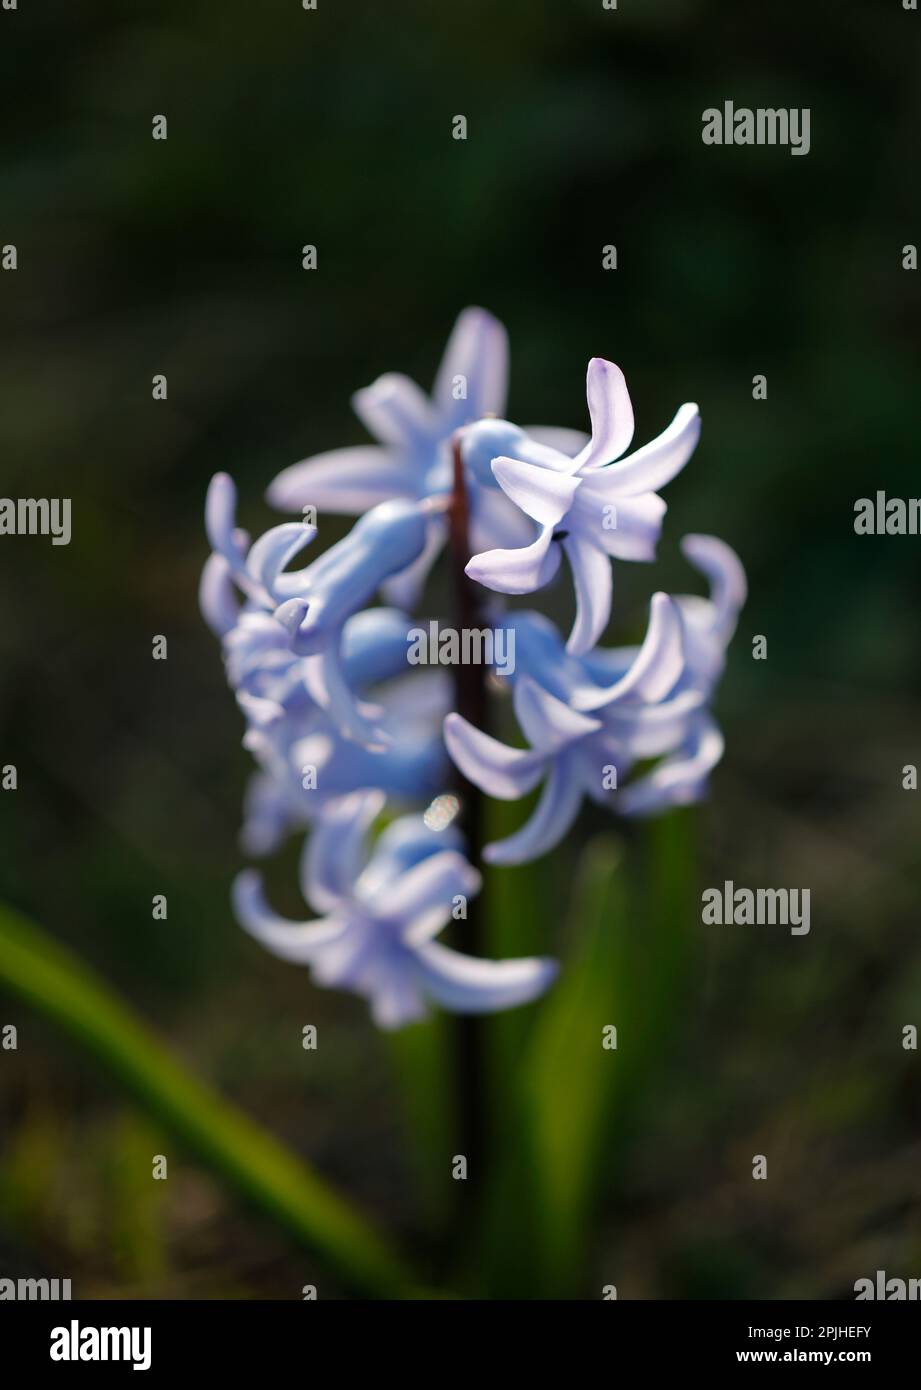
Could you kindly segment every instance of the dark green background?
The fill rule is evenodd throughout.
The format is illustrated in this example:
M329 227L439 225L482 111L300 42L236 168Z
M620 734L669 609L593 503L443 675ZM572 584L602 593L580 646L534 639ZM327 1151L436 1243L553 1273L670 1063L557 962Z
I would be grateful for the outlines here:
M917 794L901 789L901 767L920 761L918 537L855 537L856 497L918 494L919 275L901 269L902 245L921 240L917 174L921 18L900 5L625 0L611 13L598 0L380 4L327 0L306 14L297 0L50 4L21 0L18 13L0 12L0 242L18 245L19 271L0 275L0 493L73 497L73 544L22 537L0 539L0 762L19 766L20 790L0 795L0 894L70 943L128 995L191 1063L419 1246L428 1239L387 1049L357 1001L314 991L306 976L263 955L231 922L227 901L247 759L215 645L196 612L203 491L217 468L238 479L246 525L269 523L261 491L280 468L309 453L364 438L347 398L383 370L405 370L428 385L456 312L479 302L506 322L512 341L511 418L584 426L584 365L591 354L613 357L626 371L643 443L689 398L702 406L703 442L672 486L659 567L619 567L616 632L632 637L650 587L696 588L676 549L687 530L719 533L742 554L752 586L717 707L729 748L697 825L702 882L811 888L812 934L691 924L679 999L662 1024L662 1060L631 1110L630 1139L593 1217L593 1249L576 1292L594 1295L615 1268L621 1296L844 1297L863 1273L921 1273L919 1060L899 1047L903 1024L921 1024ZM0 1059L0 1267L70 1275L84 1295L295 1297L312 1267L194 1166L176 1162L169 1184L149 1183L149 1155L163 1143L62 1036L0 994L0 1022L18 1022L21 1049ZM730 98L738 105L810 107L812 152L702 146L701 111ZM570 905L572 847L540 871L549 915L534 936L549 943ZM318 1022L329 1044L310 1057L298 1048L302 1022ZM295 911L290 853L277 879L279 904ZM769 1183L751 1184L751 1154L771 1154ZM169 922L151 922L150 896L168 894ZM168 403L151 401L151 376L168 375ZM169 636L168 662L150 660L154 633ZM151 141L151 117L168 115L169 141ZM302 244L317 244L319 270L301 270ZM768 661L751 660L752 635L767 635ZM618 246L619 270L601 270L604 244ZM752 401L753 374L767 374L768 400ZM468 141L451 140L454 114L467 115Z

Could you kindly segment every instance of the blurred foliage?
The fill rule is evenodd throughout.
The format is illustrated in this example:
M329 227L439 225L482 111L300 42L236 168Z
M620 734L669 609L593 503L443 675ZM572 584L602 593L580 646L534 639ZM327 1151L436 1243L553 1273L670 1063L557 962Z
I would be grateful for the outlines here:
M168 1124L183 1146L202 1158L342 1274L348 1284L365 1293L404 1295L413 1289L407 1270L368 1224L304 1164L212 1092L168 1053L150 1032L75 957L23 918L0 906L0 984L56 1021L134 1092L150 1113ZM149 1277L161 1263L155 1243L158 1182L169 1180L169 1157L151 1148L151 1130L130 1122L123 1127L114 1162L104 1175L113 1194L113 1248L118 1259L140 1277ZM25 1136L19 1182L13 1169L13 1191L34 1197L47 1170L49 1153L58 1151L44 1128L35 1127Z
M247 760L215 647L195 611L204 487L219 467L238 478L245 524L266 524L265 483L295 458L363 436L347 398L384 369L429 379L457 310L481 302L507 322L512 340L511 417L584 425L583 366L593 352L615 358L627 373L643 442L688 398L700 401L705 431L693 464L671 485L660 566L618 568L615 633L634 637L651 588L697 588L676 545L692 529L722 534L744 557L752 589L717 705L728 752L697 825L698 882L811 887L812 934L704 927L644 834L623 846L623 877L577 866L579 845L609 827L588 811L571 843L546 863L491 880L495 950L559 950L572 965L548 1003L491 1023L496 1135L519 1105L531 1107L541 1139L504 1181L488 1284L515 1282L514 1229L537 1255L527 1282L594 1296L611 1281L623 1297L844 1296L872 1269L918 1273L921 1121L916 1056L899 1045L921 997L917 794L901 790L901 767L919 761L918 539L854 536L855 497L916 494L919 275L901 270L902 246L921 237L916 157L919 104L917 16L892 5L684 0L469 2L460 7L344 0L305 13L296 0L49 1L0 16L0 244L17 244L20 269L0 275L0 493L73 497L73 544L7 537L0 544L0 762L19 766L20 790L0 795L0 898L24 910L120 988L195 1069L415 1248L426 1251L453 1201L436 1022L387 1046L356 1001L314 989L305 975L265 956L233 926L227 903ZM308 1280L332 1297L343 1287L231 1201L203 1168L175 1166L156 1210L131 1197L143 1132L84 1055L6 993L0 1019L20 1027L19 1051L0 1053L0 1267L72 1276L81 1293L296 1298ZM586 984L592 959L604 960L622 1039L641 1026L650 1053L587 1054L568 1129L540 1128L540 1086L567 1083L556 1057L568 1016L603 1005ZM701 146L700 113L723 102L811 107L812 152ZM635 1081L614 1092L605 1129L586 1089L606 1056ZM271 874L279 908L293 897L293 848ZM751 1184L753 1152L771 1153L770 1181ZM153 634L169 636L169 661L150 663ZM319 271L301 271L300 247L318 245ZM169 401L151 401L151 376L168 375ZM154 114L169 116L168 142L149 139ZM299 1046L304 1023L320 1028L316 1054ZM168 895L168 922L151 921L153 894ZM468 141L449 139L455 113L468 115ZM767 373L768 401L751 400L754 373ZM564 585L550 600L561 622L570 619ZM750 659L756 633L768 635L768 661ZM606 243L618 246L619 270L600 269ZM548 1134L575 1149L551 1163ZM575 1171L597 1184L590 1209Z

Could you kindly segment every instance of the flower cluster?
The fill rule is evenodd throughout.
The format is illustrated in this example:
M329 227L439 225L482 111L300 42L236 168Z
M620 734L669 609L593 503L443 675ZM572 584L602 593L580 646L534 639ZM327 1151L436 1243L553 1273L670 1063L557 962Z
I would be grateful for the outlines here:
M590 434L545 427L520 428L504 419L508 346L504 328L483 309L469 309L459 316L429 398L409 378L389 373L353 397L354 409L378 443L324 453L283 470L267 491L271 505L304 516L333 511L359 517L348 536L307 562L317 527L306 521L284 522L254 541L237 526L235 485L223 473L212 479L206 503L206 529L212 550L201 579L202 614L222 643L227 676L245 720L244 745L257 763L245 797L243 846L252 857L270 853L294 832L306 832L301 890L318 919L296 924L278 918L266 901L259 873L246 869L233 888L239 922L275 954L309 965L316 983L362 994L379 1026L396 1027L422 1016L429 1001L458 1012L492 1011L527 1002L544 991L557 973L554 961L534 958L494 961L459 953L434 939L451 920L462 924L481 879L442 808L455 769L490 796L514 801L543 786L534 812L518 832L484 850L487 861L519 865L547 852L567 833L585 797L629 817L699 800L724 746L709 707L745 595L745 573L731 548L711 536L686 536L683 553L709 582L709 597L653 595L645 638L639 647L598 647L611 616L613 560L654 560L666 506L657 492L689 461L701 431L697 406L684 404L663 434L630 454L634 416L622 372L608 360L591 359L586 377ZM490 603L491 621L515 646L514 670L502 672L526 747L509 747L454 710L450 674L408 665L413 611L447 535L460 488L471 555L465 573L486 592L531 595L553 582L565 555L575 588L575 621L567 640L540 612ZM404 812L385 825L368 853L365 843L388 806Z

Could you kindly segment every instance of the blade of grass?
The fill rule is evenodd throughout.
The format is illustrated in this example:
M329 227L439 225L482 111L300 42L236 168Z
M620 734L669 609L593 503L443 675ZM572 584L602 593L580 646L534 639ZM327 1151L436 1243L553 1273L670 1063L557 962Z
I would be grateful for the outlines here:
M331 1264L351 1289L376 1296L414 1296L412 1277L400 1258L369 1222L285 1146L185 1069L123 1001L71 952L13 910L0 905L0 983L65 1028L101 1060L180 1141L281 1224L285 1230Z

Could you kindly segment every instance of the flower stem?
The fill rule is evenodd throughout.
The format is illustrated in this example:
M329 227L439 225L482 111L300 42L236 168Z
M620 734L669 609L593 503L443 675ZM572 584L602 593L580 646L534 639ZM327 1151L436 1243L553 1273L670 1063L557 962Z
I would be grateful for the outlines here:
M467 1179L463 1186L463 1220L468 1218L481 1190L486 1158L486 1095L482 1020L476 1015L460 1015L456 1023L458 1094L458 1151L467 1158ZM469 496L465 480L459 435L455 435L453 446L453 494L448 514L455 603L455 626L459 635L484 626L478 586L464 572L471 553L469 539ZM482 664L460 662L455 668L455 709L478 729L486 730L488 709L486 669ZM482 870L483 818L483 797L479 790L458 772L456 786L462 809L462 820L470 863ZM463 943L464 952L478 957L484 953L482 899L469 903Z

